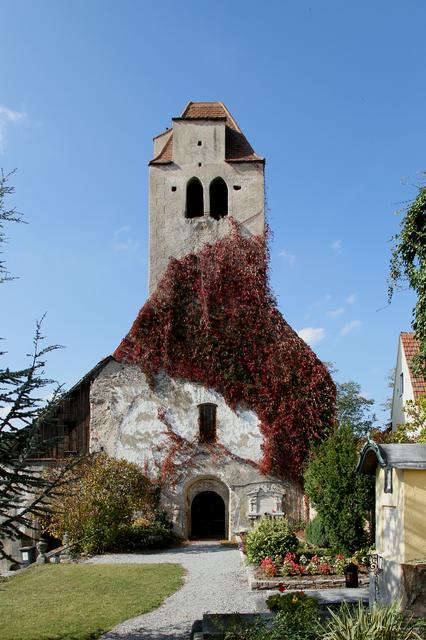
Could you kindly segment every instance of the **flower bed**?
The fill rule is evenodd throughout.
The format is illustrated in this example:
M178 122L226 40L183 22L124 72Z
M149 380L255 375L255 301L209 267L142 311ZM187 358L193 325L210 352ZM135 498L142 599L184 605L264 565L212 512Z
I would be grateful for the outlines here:
M308 550L300 553L288 553L281 557L273 557L269 556L263 559L258 566L252 566L248 569L250 586L251 589L278 589L282 591L289 590L322 589L329 588L340 588L345 586L344 566L355 559L347 558L341 554L327 555L310 554ZM367 567L357 562L359 574L359 586L366 586L369 580Z
M320 575L324 576L331 575L344 575L344 567L347 562L343 554L338 554L331 556L326 555L322 556L315 554L309 557L309 554L299 554L288 552L282 557L274 557L268 556L261 561L259 567L260 572L267 578L275 577L279 575L284 577L299 576L309 576Z

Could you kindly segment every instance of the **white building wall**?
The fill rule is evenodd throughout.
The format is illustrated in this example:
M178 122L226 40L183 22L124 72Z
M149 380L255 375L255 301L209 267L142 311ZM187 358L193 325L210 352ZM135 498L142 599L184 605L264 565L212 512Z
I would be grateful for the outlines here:
M303 516L303 491L296 483L261 474L257 465L262 459L262 437L258 418L254 412L243 408L231 409L220 394L199 384L173 379L164 374L157 376L155 389L151 389L144 374L138 366L111 361L92 383L90 398L91 412L90 451L104 450L109 456L125 459L138 464L155 477L167 452L170 441L165 423L158 417L158 409L167 408L167 420L175 434L185 439L192 453L190 460L182 459L180 467L180 476L174 485L172 477L163 487L162 502L174 524L176 533L185 536L189 535L191 499L210 483L212 487L221 487L228 498L226 505L228 517L227 534L230 539L236 532L248 529L254 518L264 513L285 513L295 522ZM198 442L198 404L213 403L217 405L217 444L209 447Z
M151 468L157 456L156 447L166 444L165 425L158 417L158 410L164 407L168 407L167 418L175 433L192 443L198 443L198 405L204 403L213 403L217 405L217 440L233 454L248 460L259 462L262 454L261 449L262 439L256 414L252 411L245 409L232 410L221 395L212 389L206 389L202 385L182 380L174 380L165 375L158 376L155 391L150 388L144 374L137 365L121 364L113 361L106 366L91 386L91 450L99 450L100 445L108 455L127 459L142 465L148 462Z
M395 431L400 424L405 424L407 421L406 416L403 410L405 403L409 400L414 400L413 388L412 388L410 371L409 369L407 360L402 345L401 337L399 336L396 366L392 405L392 413L391 417L392 425L392 431ZM402 389L401 387L401 373L403 376Z

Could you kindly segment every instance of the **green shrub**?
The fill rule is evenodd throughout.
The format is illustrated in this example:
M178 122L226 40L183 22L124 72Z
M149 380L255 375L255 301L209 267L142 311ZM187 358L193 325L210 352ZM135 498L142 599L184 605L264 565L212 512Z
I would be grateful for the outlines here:
M60 494L51 504L52 512L42 524L44 530L62 540L66 532L69 543L76 545L74 549L88 553L99 553L115 549L123 530L131 526L136 512L143 514L153 520L158 500L155 489L138 465L122 460L113 459L102 453L85 460L73 469L73 476L65 494ZM53 469L52 474L57 472Z
M318 547L315 546L311 547L298 547L296 554L298 561L301 555L305 556L309 560L314 556L320 556L318 557L327 556L335 556L336 554L335 550L334 550L329 547Z
M382 607L376 606L369 610L360 602L357 607L349 607L345 602L337 612L330 611L331 618L321 629L320 640L421 640L422 636L417 633L415 629L420 623L406 618L399 610L399 604L395 603L388 607Z
M286 612L294 615L296 611L301 612L304 614L318 613L319 606L317 600L304 594L304 592L292 592L283 595L277 594L272 595L267 598L266 604L270 611L277 612Z
M288 552L295 551L298 545L297 539L293 531L288 522L287 518L283 517L278 518L262 517L248 533L245 540L246 551L249 562L258 564L267 556L275 557L284 555Z
M319 515L316 515L314 519L308 523L305 529L306 540L309 544L314 545L320 547L329 547L329 542L325 527L321 518Z
M168 547L174 542L175 538L171 530L170 526L165 526L162 522L155 521L141 524L142 523L135 522L129 525L121 527L114 545L114 549L118 551L138 551L146 549L156 549Z
M369 518L374 507L374 478L365 474L357 473L355 469L359 454L357 441L350 426L345 424L340 424L338 428L321 444L310 461L304 475L305 481L305 490L325 526L330 543L338 552L351 553L368 542L368 536L365 530L365 523Z
M281 610L273 617L272 621L267 622L260 617L249 623L242 620L237 613L235 619L223 629L223 634L224 640L319 640L319 617L314 607L306 609L302 608L297 608L287 611Z

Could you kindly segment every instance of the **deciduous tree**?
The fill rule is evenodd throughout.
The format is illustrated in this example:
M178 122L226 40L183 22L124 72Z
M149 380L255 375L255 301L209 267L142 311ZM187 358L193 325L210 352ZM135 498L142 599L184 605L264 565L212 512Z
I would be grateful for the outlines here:
M418 375L426 376L426 186L420 186L417 197L404 210L405 214L401 222L399 233L394 236L395 244L391 255L388 295L389 301L391 300L395 289L400 286L408 285L417 294L417 301L413 311L412 327L419 342L419 353L413 358L412 365L413 371Z

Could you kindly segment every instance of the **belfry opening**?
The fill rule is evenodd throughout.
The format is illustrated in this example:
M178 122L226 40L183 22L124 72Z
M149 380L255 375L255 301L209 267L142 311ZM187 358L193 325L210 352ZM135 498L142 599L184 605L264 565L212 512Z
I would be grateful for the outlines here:
M226 183L221 177L216 177L211 183L209 188L210 202L210 216L216 220L218 220L224 217L228 214L228 189Z

